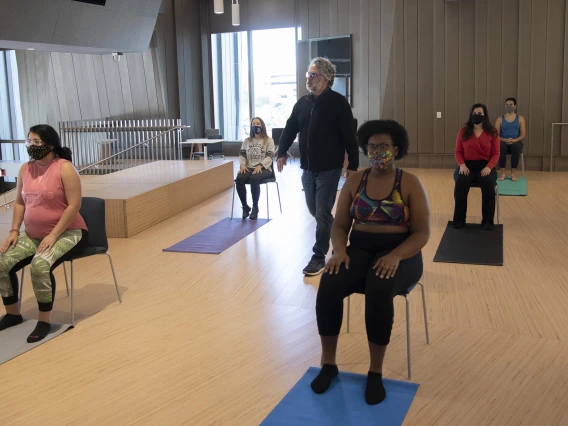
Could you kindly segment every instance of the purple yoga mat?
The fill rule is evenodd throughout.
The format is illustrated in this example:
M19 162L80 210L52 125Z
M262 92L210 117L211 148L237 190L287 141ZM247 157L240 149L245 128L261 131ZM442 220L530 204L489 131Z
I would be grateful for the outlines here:
M199 232L162 251L169 252L202 253L211 254L218 254L225 250L270 221L270 219L259 219L255 220L235 218L234 219L226 218L219 222Z

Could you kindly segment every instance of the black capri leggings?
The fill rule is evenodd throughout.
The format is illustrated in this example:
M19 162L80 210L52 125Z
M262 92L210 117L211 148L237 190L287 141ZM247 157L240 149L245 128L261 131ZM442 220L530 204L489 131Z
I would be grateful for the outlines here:
M401 261L395 276L389 279L382 279L376 275L376 271L373 267L377 260L397 247L408 238L409 234L378 234L359 231L352 231L350 237L350 244L347 248L347 253L350 258L350 265L348 270L342 265L338 274L323 273L317 295L316 310L318 328L320 336L335 336L339 334L343 317L343 299L354 293L365 294L365 321L368 340L372 343L379 345L388 345L392 329L394 314L393 298L397 295L405 293L408 288L420 280L423 270L422 254L419 253L408 259Z

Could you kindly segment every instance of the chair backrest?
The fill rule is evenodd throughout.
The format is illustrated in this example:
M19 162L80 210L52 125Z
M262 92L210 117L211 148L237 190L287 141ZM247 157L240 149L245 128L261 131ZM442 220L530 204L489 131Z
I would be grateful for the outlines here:
M88 246L100 247L108 249L108 243L106 231L105 204L105 200L100 198L90 197L83 197L80 212L88 227Z
M208 155L219 154L223 154L223 142L219 142L221 143L216 143L208 144L207 148L208 150Z
M272 131L272 138L274 141L274 143L277 147L279 144L280 138L282 134L284 129L282 128L273 128Z

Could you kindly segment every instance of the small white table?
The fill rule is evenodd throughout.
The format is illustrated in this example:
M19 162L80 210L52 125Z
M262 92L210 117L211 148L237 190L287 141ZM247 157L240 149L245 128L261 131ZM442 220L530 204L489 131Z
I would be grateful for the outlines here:
M208 144L221 143L225 141L225 139L212 139L202 138L199 138L195 139L189 139L185 141L180 142L181 145L190 144L203 144L204 160L208 160L208 155L207 146Z

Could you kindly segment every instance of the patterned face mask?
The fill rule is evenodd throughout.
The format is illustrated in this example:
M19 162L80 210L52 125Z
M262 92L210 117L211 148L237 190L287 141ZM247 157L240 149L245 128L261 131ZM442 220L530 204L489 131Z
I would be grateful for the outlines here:
M40 146L32 145L27 147L27 151L30 157L34 160L40 160L44 158L48 155L49 155L52 150L52 147L45 145Z
M381 152L376 151L367 155L370 161L370 166L373 168L377 168L380 170L386 170L390 165L393 161L394 157L394 152L389 150Z

